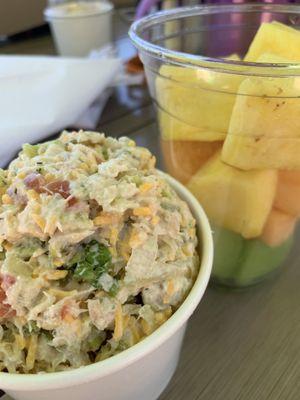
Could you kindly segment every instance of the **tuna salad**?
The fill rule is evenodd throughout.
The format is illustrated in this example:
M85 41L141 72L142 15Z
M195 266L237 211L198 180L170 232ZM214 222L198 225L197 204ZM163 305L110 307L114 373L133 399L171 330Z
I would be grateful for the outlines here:
M59 371L82 366L108 358L132 346L150 334L169 318L185 299L194 282L199 266L195 221L189 209L155 168L155 158L147 149L136 146L132 140L124 137L117 140L95 132L65 132L57 140L35 145L26 144L7 170L0 171L0 371L12 373L33 373Z

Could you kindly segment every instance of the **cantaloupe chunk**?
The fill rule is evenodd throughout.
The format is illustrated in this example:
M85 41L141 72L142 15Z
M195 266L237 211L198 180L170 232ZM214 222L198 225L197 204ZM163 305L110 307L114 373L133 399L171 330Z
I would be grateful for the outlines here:
M242 171L225 164L221 161L220 152L217 152L192 178L188 183L188 187L197 198L204 208L209 217L213 223L241 234L244 238L251 238L259 236L262 232L264 226L271 209L275 194L277 182L277 171L273 170L249 171Z
M297 220L296 217L287 214L273 208L267 220L262 233L261 239L268 245L274 247L281 245L283 243L293 234L295 226Z
M163 155L165 167L168 173L184 184L188 182L191 178L199 169L217 150L221 149L222 142L179 141L165 140L161 139L161 147Z
M163 138L169 140L190 140L213 141L224 140L227 133L230 119L237 89L241 81L241 76L233 74L228 74L202 68L187 68L165 65L162 66L156 79L156 100L158 104L160 127Z
M246 170L267 168L288 169L295 169L300 168L300 97L300 86L299 78L291 76L280 78L275 76L271 78L265 77L252 76L241 83L233 110L228 133L223 147L222 160L231 165ZM270 54L266 54L260 57L259 62L280 62L287 61Z
M275 197L274 203L274 207L283 212L289 214L293 216L300 217L300 171L279 171L278 176L278 180L277 191Z
M289 59L292 61L300 61L300 32L297 30L281 23L275 21L271 23L262 23L253 40L245 57L245 61L256 61L264 53L269 52Z

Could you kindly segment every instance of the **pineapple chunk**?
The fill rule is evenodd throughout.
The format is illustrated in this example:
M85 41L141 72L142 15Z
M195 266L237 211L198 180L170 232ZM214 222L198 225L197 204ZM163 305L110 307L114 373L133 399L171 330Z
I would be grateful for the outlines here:
M271 23L262 23L255 36L245 57L245 61L250 61L252 62L257 61L260 56L264 53L269 52L291 60L292 61L300 61L300 33L299 31L288 26L275 21Z
M225 58L225 59L235 61L242 61L241 57L236 53L234 53L226 57Z
M233 110L228 133L223 147L222 160L231 165L245 170L266 168L291 169L300 168L300 98L300 82L298 77L288 76L283 78L271 77L262 77L252 76L241 83ZM259 62L287 62L288 60L269 54L265 54L259 58Z
M222 143L218 141L212 142L188 141L189 140L181 141L175 141L165 140L161 139L161 147L165 166L168 173L169 173L182 183L187 183L190 179L199 169L216 151L221 149Z
M237 136L233 135L229 135L223 146L222 159L224 162L236 167L244 170L263 169L265 168L270 169L274 168L290 170L300 168L300 138L288 138L284 139L278 138L270 138L266 137L262 138Z
M254 238L261 234L266 221L271 209L275 194L277 182L277 171L273 170L255 171L242 171L227 165L222 162L220 158L220 152L218 152L194 175L187 185L190 190L198 199L213 223L241 234L245 238Z
M162 137L167 140L190 140L213 141L224 140L227 133L231 114L235 99L236 92L242 78L238 75L230 74L207 70L203 68L184 68L165 65L161 67L159 75L156 81L156 97L159 108L159 118Z
M159 109L158 114L158 119L160 131L162 136L163 140L182 141L189 141L193 142L198 141L219 141L225 139L225 134L222 134L210 131L203 131L198 127L188 124L174 117L168 113L164 111ZM186 111L181 111L184 113Z

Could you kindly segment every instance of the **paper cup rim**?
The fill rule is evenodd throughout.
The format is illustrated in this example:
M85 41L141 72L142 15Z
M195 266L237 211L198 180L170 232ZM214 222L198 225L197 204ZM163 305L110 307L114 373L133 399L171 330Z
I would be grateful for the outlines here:
M95 1L95 3L100 3L106 6L107 6L107 8L102 10L97 10L84 13L82 15L78 14L73 14L57 15L56 16L54 11L61 8L64 8L68 3L61 4L48 7L44 10L44 15L45 19L47 22L51 22L53 20L72 20L90 18L98 17L99 15L103 15L112 12L114 8L114 6L111 2L105 1Z

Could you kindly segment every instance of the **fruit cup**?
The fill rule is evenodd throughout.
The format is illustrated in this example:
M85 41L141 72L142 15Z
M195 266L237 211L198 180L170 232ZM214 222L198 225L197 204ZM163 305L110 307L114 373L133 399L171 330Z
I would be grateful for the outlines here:
M294 232L300 213L300 30L300 7L268 4L252 5L202 6L175 9L151 15L136 22L131 27L130 36L137 47L144 65L151 95L156 106L160 135L160 142L166 170L190 189L203 206L213 226L215 246L215 258L212 278L220 284L237 287L252 285L273 274L286 260L292 247Z

